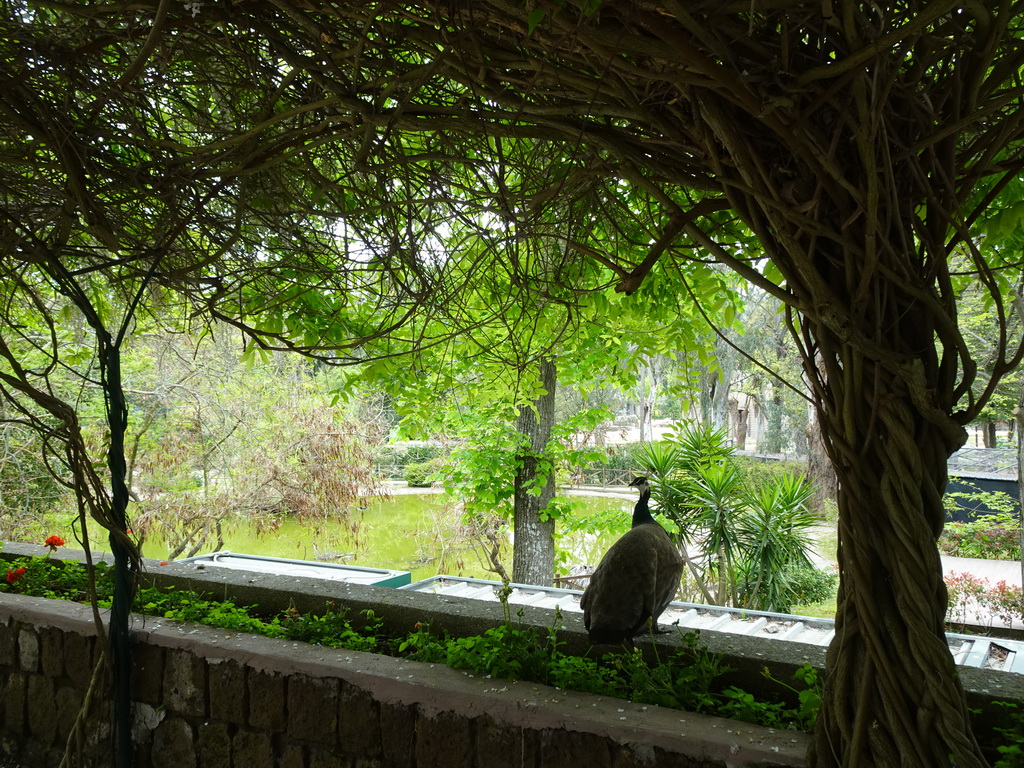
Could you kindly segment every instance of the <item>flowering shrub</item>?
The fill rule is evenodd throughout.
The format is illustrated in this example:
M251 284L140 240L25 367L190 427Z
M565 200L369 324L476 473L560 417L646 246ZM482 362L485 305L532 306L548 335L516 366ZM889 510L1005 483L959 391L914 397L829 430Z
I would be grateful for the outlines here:
M968 623L969 616L976 623L991 626L993 618L997 618L1007 626L1011 626L1013 620L1024 621L1024 598L1020 587L1000 581L993 588L987 579L979 578L967 573L956 574L950 571L944 578L948 592L948 606L947 619L957 623Z

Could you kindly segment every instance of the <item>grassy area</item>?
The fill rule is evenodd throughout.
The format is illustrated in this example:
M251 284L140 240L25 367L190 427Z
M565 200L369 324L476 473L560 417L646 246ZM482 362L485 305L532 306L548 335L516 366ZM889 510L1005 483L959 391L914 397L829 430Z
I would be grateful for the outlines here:
M806 605L798 605L794 606L792 612L794 615L820 618L834 619L837 608L837 601L834 597L831 601Z

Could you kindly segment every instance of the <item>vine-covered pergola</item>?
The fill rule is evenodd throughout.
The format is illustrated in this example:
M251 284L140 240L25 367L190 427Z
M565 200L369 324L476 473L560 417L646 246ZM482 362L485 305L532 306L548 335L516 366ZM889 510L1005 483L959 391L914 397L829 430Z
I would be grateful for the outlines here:
M984 766L943 631L946 598L936 540L942 528L946 462L1000 377L1021 361L1021 340L1006 337L1007 284L1020 278L1021 258L1004 242L979 237L992 207L1019 183L1024 148L1023 3L930 1L864 4L842 0L551 0L440 0L316 3L263 0L179 4L142 0L135 3L5 3L5 32L24 45L2 57L5 259L118 263L125 281L174 287L210 314L247 328L261 344L335 355L400 328L418 311L455 312L460 294L441 258L420 258L428 244L465 226L491 244L478 263L511 258L502 244L530 239L563 244L544 274L550 288L594 289L601 273L626 293L641 291L653 265L698 258L726 266L785 304L839 481L840 598L822 712L810 762L813 766ZM978 366L957 321L957 291L968 278L988 289L1001 346L989 382L976 382ZM377 313L341 323L353 279L380 289ZM110 215L133 204L102 185L113 180L115 190L135 189L136 211L166 207L168 219L145 226ZM14 185L10 163L42 163L31 199ZM288 323L257 322L283 305L256 297L290 297ZM358 233L358 255L336 245L343 233ZM524 279L523 302L538 287Z

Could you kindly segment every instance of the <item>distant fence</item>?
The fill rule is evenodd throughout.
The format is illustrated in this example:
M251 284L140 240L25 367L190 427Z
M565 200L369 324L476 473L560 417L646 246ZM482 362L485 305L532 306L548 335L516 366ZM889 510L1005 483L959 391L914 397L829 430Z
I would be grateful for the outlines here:
M1016 447L996 448L984 448L972 446L964 446L950 457L947 463L948 468L951 473L973 474L978 473L1003 475L1016 478L1017 474L1017 451Z
M612 487L627 486L638 474L639 470L598 467L588 467L575 472L570 481L570 487L593 486Z
M612 487L626 486L641 471L637 470L600 467L588 467L576 471L569 480L569 487L593 486ZM404 480L404 466L395 464L379 464L376 469L388 480Z

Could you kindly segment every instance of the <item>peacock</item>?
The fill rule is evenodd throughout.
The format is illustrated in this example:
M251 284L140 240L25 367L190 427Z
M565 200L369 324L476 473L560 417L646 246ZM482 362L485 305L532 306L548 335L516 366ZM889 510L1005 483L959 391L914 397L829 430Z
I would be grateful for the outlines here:
M659 632L657 621L678 590L683 567L682 557L663 527L654 519L649 508L650 488L646 476L634 478L630 484L641 492L632 516L632 527L607 551L593 574L581 600L585 625L592 643L632 643L632 638L649 628L654 632Z

